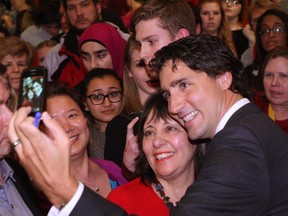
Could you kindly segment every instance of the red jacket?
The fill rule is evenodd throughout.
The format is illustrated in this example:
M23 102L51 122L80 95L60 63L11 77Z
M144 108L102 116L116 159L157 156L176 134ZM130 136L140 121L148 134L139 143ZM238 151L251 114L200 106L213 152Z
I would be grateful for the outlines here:
M80 59L78 45L78 41L76 37L76 34L72 31L70 31L65 37L65 39L64 43L59 52L59 55L66 55L67 57L66 59L61 62L58 68L52 76L52 80L54 80L67 83L70 87L73 87L80 83L84 78L85 76L85 71L83 70L83 66Z
M63 46L60 51L59 54L61 55L65 54L68 58L66 59L62 62L61 63L58 69L59 70L60 68L62 71L58 80L58 81L68 83L70 87L73 87L80 83L84 78L85 77L85 73L82 66L81 67L81 62L80 57L70 52ZM61 68L62 64L64 65L65 63L65 67L63 68Z

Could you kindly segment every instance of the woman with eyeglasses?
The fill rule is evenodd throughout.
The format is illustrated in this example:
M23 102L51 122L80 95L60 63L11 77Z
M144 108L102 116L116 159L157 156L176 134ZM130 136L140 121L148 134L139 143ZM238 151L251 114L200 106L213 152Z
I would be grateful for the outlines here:
M70 152L70 172L75 179L84 183L85 186L89 188L94 192L105 198L111 190L124 183L126 183L126 181L121 174L121 169L114 163L110 161L92 158L87 154L87 146L92 135L89 130L89 118L85 109L80 92L73 89L69 89L62 85L57 83L49 83L46 94L46 110L52 118L58 122L69 138L71 147ZM53 135L42 123L39 128L49 137L53 137ZM96 97L96 103L100 102L101 96ZM48 210L50 206L43 203ZM44 202L45 198L40 201Z
M238 59L241 59L242 54L249 48L249 44L248 35L246 36L243 32L244 28L248 23L247 1L248 0L222 0L222 5L226 15L233 38L234 43L236 48Z
M287 33L288 25L288 14L280 10L276 9L266 10L266 12L260 16L257 22L256 31L256 58L254 62L250 66L246 67L246 71L248 75L249 80L251 84L251 89L256 90L254 94L264 94L263 83L259 72L261 68L261 64L262 64L267 54L274 48L278 46L288 46L288 37Z
M280 9L280 8L275 2L268 0L255 0L249 7L248 12L248 16L252 30L256 33L256 29L258 18L268 10L273 9Z
M245 67L253 63L255 56L255 44L256 40L255 36L256 30L257 21L260 16L268 10L271 9L279 8L279 6L273 2L269 0L257 0L250 4L250 5L248 9L248 16L250 25L247 25L244 29L244 31L243 31L245 35L248 35L249 41L249 47L244 53L241 57L241 61Z
M279 10L274 9L276 10L270 10L263 14L261 18L260 18L256 29L257 35L257 37L261 40L256 42L261 42L261 46L257 47L259 52L259 58L261 55L262 60L266 53L270 51L277 46L283 46L287 44L288 39L286 30L287 30L288 25L287 20L288 22L288 15L285 13Z
M101 68L93 69L87 73L85 78L81 85L82 91L84 97L84 101L85 109L90 116L90 134L91 132L90 142L88 146L89 152L90 157L100 159L104 159L105 141L105 133L107 125L114 117L118 116L122 112L123 108L123 85L122 81L114 70Z

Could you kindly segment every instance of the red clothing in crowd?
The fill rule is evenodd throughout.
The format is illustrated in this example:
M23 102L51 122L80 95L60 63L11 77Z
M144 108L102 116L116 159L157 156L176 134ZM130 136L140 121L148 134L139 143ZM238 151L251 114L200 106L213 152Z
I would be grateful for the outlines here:
M67 49L66 48L64 44L63 46L59 52L60 55L66 55L68 58L63 61L60 65L58 69L59 70L61 70L61 72L60 76L58 80L59 82L63 82L69 84L69 86L74 87L77 85L84 79L85 75L84 69L82 68L82 64L79 56L71 52ZM62 68L61 64L65 66Z
M264 112L268 115L268 113L269 101L265 98L266 97L260 94L256 94L255 104ZM288 119L284 120L275 120L275 122L282 130L288 134Z
M135 214L139 216L169 216L169 209L164 203L162 199L155 193L153 189L150 185L146 185L142 183L141 178L138 178L134 180L118 187L111 191L107 198L110 201L116 204L122 208L127 211L128 214Z

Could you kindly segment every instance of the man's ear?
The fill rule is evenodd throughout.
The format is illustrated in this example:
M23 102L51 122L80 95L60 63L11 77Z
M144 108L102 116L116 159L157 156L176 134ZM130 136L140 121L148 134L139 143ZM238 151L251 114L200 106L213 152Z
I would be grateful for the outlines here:
M232 73L229 71L226 72L219 76L220 86L221 84L222 89L229 89L232 83L233 77L232 78Z
M184 28L183 28L179 30L177 34L176 39L185 38L183 37L188 37L190 34L188 30Z

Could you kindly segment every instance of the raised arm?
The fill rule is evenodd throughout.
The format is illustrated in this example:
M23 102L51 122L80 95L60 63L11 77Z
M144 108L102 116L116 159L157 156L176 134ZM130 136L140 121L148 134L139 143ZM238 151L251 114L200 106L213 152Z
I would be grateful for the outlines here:
M74 196L78 188L78 182L71 176L70 169L70 141L62 127L46 112L43 113L42 118L43 124L51 133L53 137L49 137L33 125L34 118L27 115L31 112L31 107L25 107L18 110L12 118L9 125L9 138L12 143L16 144L15 149L21 163L24 167L35 184L41 189L56 208L60 209L70 202L72 198L75 200ZM88 188L84 188L79 197L73 205L69 205L71 215L125 215L125 212L115 205L102 198L95 193L91 192ZM61 215L61 210L58 214Z

